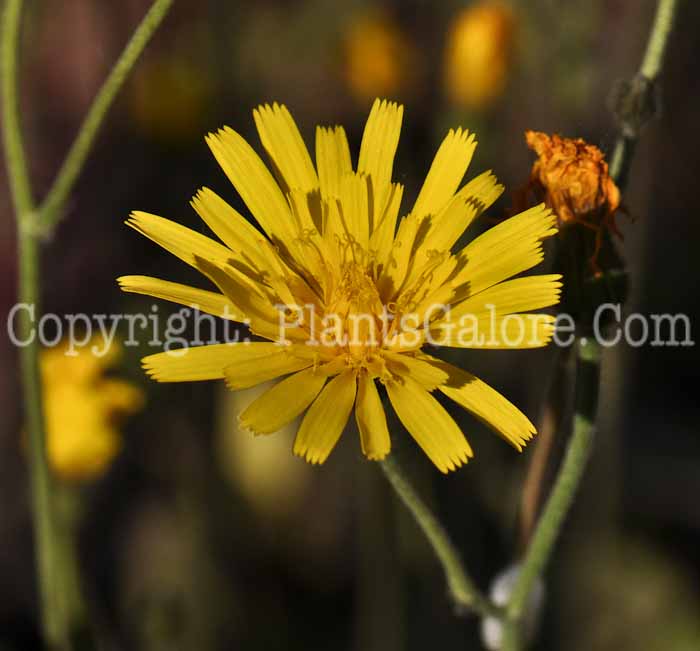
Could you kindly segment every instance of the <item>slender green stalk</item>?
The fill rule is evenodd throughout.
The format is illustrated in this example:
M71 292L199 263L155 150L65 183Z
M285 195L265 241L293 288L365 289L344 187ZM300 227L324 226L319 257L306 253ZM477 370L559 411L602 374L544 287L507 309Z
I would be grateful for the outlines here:
M620 184L626 184L629 165L632 159L641 127L655 112L654 83L658 77L664 61L667 46L679 4L678 0L659 0L656 13L644 56L637 77L630 82L626 91L621 99L621 105L619 109L622 132L615 145L610 165L611 176Z
M21 376L26 424L29 436L30 474L33 522L35 535L36 569L39 586L42 627L46 641L50 645L56 647L63 641L62 611L54 561L55 522L51 499L51 479L46 460L45 437L41 395L41 381L38 360L38 344L32 336L32 321L26 309L19 314L19 338L32 343L20 349ZM23 0L7 0L3 18L1 43L2 77L3 138L5 159L17 224L19 275L18 299L36 312L39 308L39 254L37 241L33 234L34 205L28 175L19 117L17 56Z
M661 0L658 4L654 22L644 58L640 70L640 74L651 80L656 79L659 74L662 67L669 38L674 23L678 0Z
M517 621L506 618L502 622L502 638L500 647L500 651L520 651L520 635Z
M18 83L18 71L17 58L20 22L23 4L22 0L7 0L3 17L1 54L2 66L2 100L4 153L12 198L16 215L26 217L32 213L34 208L19 120Z
M153 4L133 35L96 96L64 161L45 199L38 210L40 226L49 232L60 219L63 207L79 176L99 129L103 122L110 107L134 65L172 5L174 0L154 0Z
M38 358L39 349L34 337L30 344L20 349L21 378L22 382L26 426L29 436L30 461L29 465L32 494L32 513L34 526L37 573L40 590L42 626L46 643L52 648L61 648L67 639L67 629L55 559L56 523L52 501L52 482L47 461L45 426L42 405L42 392ZM39 246L37 240L30 232L22 231L23 226L21 218L18 225L20 232L18 242L19 277L19 302L39 311ZM19 338L25 342L31 339L33 325L27 310L20 313L19 328Z
M93 103L46 199L40 209L36 210L32 195L21 128L18 95L18 51L20 25L23 5L22 0L7 0L3 17L0 39L0 61L2 68L3 147L18 232L19 303L28 307L19 313L19 339L30 343L20 348L21 376L26 424L29 436L30 476L42 629L47 646L52 649L70 649L72 635L81 618L77 570L72 562L65 560L74 558L68 542L59 535L58 523L52 498L52 481L47 461L46 434L42 405L42 391L39 364L39 346L33 331L32 319L40 315L40 262L39 229L50 230L59 218L61 209L81 170L100 126L113 100L133 65L172 4L172 0L156 0L130 41ZM70 588L76 594L75 600L66 598Z
M416 492L393 455L380 462L382 470L395 491L427 538L445 573L450 593L457 607L463 609L473 609L483 616L500 616L500 610L483 596L467 573L456 549L440 522Z
M593 432L599 385L600 365L600 345L593 339L579 341L576 384L576 412L574 417L573 432L562 465L531 542L526 553L507 608L508 615L516 620L522 615L534 583L541 574L550 556L565 517L571 505L588 459L593 441Z

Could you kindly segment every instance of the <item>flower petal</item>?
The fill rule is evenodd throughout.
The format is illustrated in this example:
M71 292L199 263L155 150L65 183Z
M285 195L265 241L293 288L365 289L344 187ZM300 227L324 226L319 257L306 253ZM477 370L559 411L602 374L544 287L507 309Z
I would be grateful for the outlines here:
M376 225L389 197L394 159L399 140L403 113L403 106L384 100L376 99L372 107L364 131L361 145L357 171L369 175L371 179L373 200L373 206L372 225Z
M243 216L209 188L201 188L191 202L192 206L209 227L231 250L229 257L235 259L238 265L246 265L242 268L244 272L262 282L261 272L274 272L281 264L278 259L274 249L264 246L269 243L265 236L250 223ZM270 256L274 256L275 260L271 260Z
M254 400L239 417L241 426L252 431L256 434L268 434L279 430L298 416L313 402L325 384L327 377L322 374L316 373L314 368L308 368L286 378L281 381Z
M430 229L416 254L425 253L430 250L447 251L451 249L471 223L489 207L502 194L504 187L498 183L495 176L489 171L478 176L466 184L443 208L431 221Z
M294 445L294 454L303 457L310 463L319 464L325 461L340 437L346 424L356 396L356 373L353 369L346 371L332 379L324 388L308 410L298 431Z
M292 242L298 235L294 229L294 222L288 205L283 193L266 166L244 138L227 126L214 134L209 134L206 140L216 159L257 221L271 239Z
M392 251L392 247L404 189L402 184L397 183L391 184L389 194L384 211L381 215L371 234L369 246L370 250L376 252L376 265L379 267L375 273L375 277L378 277L383 269L387 268Z
M306 341L309 337L309 332L293 325L286 327L282 299L273 295L260 293L258 287L231 265L220 265L201 258L197 258L197 268L215 283L219 288L239 309L245 316L252 331L260 336L277 341L283 338Z
M378 283L378 288L381 296L387 298L393 298L401 288L411 267L413 248L415 241L424 222L414 214L409 214L401 220L390 251L388 264L384 268Z
M392 373L401 377L410 377L428 391L432 391L440 385L445 383L448 379L448 374L425 360L415 357L409 354L401 354L384 351L383 356L387 363L387 367Z
M412 379L405 377L400 380L387 383L387 391L393 407L402 423L431 460L441 472L446 473L466 463L473 453L462 432L449 414L432 395Z
M197 309L203 312L234 321L243 321L245 317L239 309L223 294L195 288L189 286L152 277L132 275L119 277L117 281L123 291L151 296Z
M504 315L476 317L469 314L463 315L457 323L449 324L443 323L431 329L431 342L437 345L460 348L483 349L526 349L543 347L551 341L555 331L555 317L547 314L529 313L513 313Z
M459 128L455 131L451 129L443 141L438 150L417 199L411 212L420 218L430 215L436 216L452 197L457 190L471 161L476 145L473 134Z
M351 156L347 139L344 129L339 126L328 128L319 126L316 130L316 161L322 195L326 198L339 196L341 179L347 174L352 172Z
M359 431L362 450L366 457L371 460L379 460L384 459L391 449L391 442L386 420L386 415L374 380L366 373L360 373L359 377L355 415Z
M262 356L245 357L225 367L224 374L228 388L236 390L248 388L277 377L305 369L313 365L312 359L296 357L283 347L276 344L268 344L277 347L274 351Z
M175 382L220 379L225 377L224 368L232 364L240 363L246 360L262 358L280 352L280 346L274 343L262 342L248 343L241 342L230 344L218 344L184 348L150 355L142 359L142 364L147 373L151 378L160 382Z
M520 451L523 447L536 433L536 429L527 417L516 407L497 391L473 375L446 362L426 355L421 356L438 368L449 374L448 382L439 387L440 391L459 404L492 429L508 442Z
M456 298L448 318L457 319L466 314L471 314L478 318L486 317L492 314L500 316L513 313L524 312L545 308L559 303L562 284L561 280L562 276L557 274L524 277L501 282L483 291L460 302Z
M352 242L357 242L364 251L368 250L369 242L370 226L368 210L369 206L369 188L367 178L355 173L345 176L341 181L339 203L341 220L344 224Z
M133 211L126 223L130 226L188 264L195 266L195 260L196 256L223 262L229 259L232 255L231 251L217 242L209 238L170 220L151 214L140 211Z
M468 283L470 292L473 295L506 279L514 276L536 265L543 260L542 240L556 233L556 216L542 204L502 222L483 233L458 253L459 269L452 281L455 286Z
M319 183L317 175L305 144L293 119L286 106L275 103L271 105L262 105L253 111L254 118L262 144L280 173L286 186L285 190L297 189L307 193L319 188Z

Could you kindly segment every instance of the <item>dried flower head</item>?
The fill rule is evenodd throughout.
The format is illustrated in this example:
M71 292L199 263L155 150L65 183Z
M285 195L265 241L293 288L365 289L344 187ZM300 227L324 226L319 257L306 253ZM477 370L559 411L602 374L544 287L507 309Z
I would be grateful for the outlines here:
M596 231L596 246L591 262L594 272L599 273L597 261L604 229L608 229L620 237L615 221L615 215L620 206L620 192L609 173L608 165L601 150L580 138L574 139L533 131L525 131L526 143L538 156L532 169L528 188L534 192L536 201L543 201L558 216L560 228L570 224L579 224Z

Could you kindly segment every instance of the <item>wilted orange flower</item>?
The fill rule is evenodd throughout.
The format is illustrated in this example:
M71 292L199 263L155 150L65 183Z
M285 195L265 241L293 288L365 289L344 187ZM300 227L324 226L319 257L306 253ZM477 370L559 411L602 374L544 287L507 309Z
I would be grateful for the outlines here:
M620 192L609 173L608 165L601 150L580 138L574 139L564 138L555 134L549 135L542 132L526 131L525 135L527 144L539 156L532 168L528 189L534 191L536 201L543 201L558 217L560 227L574 222L596 231L596 244L591 263L595 272L599 273L597 259L602 241L602 235L605 228L622 237L615 223L615 215L620 206Z

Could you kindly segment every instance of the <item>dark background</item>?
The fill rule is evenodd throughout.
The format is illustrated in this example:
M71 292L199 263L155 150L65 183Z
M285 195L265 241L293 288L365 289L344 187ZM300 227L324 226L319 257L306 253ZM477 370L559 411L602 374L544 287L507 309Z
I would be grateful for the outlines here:
M405 103L404 125L394 174L412 199L446 128L461 125L476 131L480 144L469 175L492 168L508 190L491 215L505 215L512 192L527 180L532 159L522 137L526 128L583 137L610 152L617 133L607 97L616 83L636 73L656 3L636 0L512 2L512 33L498 41L508 59L506 85L490 102L468 107L451 101L443 83L448 35L466 2L342 2L319 0L236 3L213 0L177 3L115 104L67 208L66 218L44 251L43 308L59 314L149 311L152 300L121 294L114 279L123 274L148 274L205 286L186 266L122 224L131 209L143 209L205 231L187 202L205 184L234 202L234 192L203 142L204 134L227 123L256 144L251 109L261 101L286 102L310 144L316 123L345 124L354 156L373 96L387 96ZM137 361L146 350L128 349L120 373L142 387L149 403L124 429L125 448L105 477L82 488L88 509L80 531L80 558L89 609L106 649L329 649L362 651L437 648L479 649L477 620L452 616L441 571L419 532L390 494L377 467L362 458L356 438L346 434L324 467L311 467L291 455L291 431L255 441L235 429L235 415L252 396L228 394L222 383L159 385L146 380ZM547 594L538 649L683 651L700 648L700 490L698 420L698 347L619 346L605 352L596 452L547 574ZM700 222L696 214L700 122L698 3L683 3L664 69L660 114L643 132L623 201L633 220L619 217L631 288L625 312L688 314L697 329ZM148 6L146 1L45 0L28 4L22 53L23 117L35 192L45 192L98 86ZM417 451L407 434L395 426L393 443L454 537L471 572L484 589L518 554L517 514L522 482L536 442L520 456L469 416L458 416L477 456L468 466L444 478ZM0 647L4 651L36 648L37 609L16 350L4 336L0 350ZM536 422L541 418L554 351L462 352L454 359L506 394ZM16 299L15 233L4 171L0 179L0 312L6 315ZM361 89L350 66L389 70ZM566 440L560 431L553 444L555 462ZM390 43L372 51L377 29ZM162 316L175 308L159 303Z

